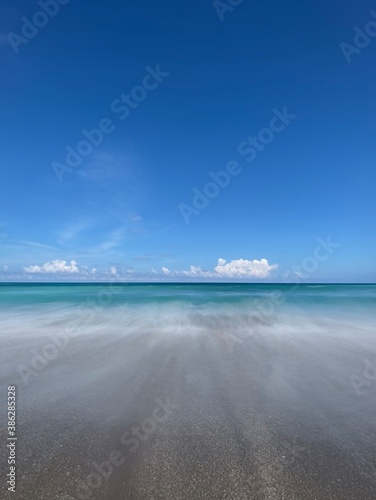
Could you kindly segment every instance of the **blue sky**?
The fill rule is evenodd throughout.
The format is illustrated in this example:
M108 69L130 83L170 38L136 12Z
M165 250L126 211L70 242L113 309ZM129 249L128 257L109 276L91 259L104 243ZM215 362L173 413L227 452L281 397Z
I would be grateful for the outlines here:
M188 0L122 2L113 0L86 3L73 0L44 6L51 14L41 14L43 2L21 1L0 4L1 115L0 281L103 280L122 276L130 280L215 280L282 281L296 278L305 281L376 282L375 181L376 39L369 24L371 36L354 39L356 25L362 30L373 20L373 2L305 1L284 3L273 1L220 2ZM319 239L336 243L320 260L315 253ZM75 158L67 158L67 146L76 152ZM198 192L212 196L194 200Z

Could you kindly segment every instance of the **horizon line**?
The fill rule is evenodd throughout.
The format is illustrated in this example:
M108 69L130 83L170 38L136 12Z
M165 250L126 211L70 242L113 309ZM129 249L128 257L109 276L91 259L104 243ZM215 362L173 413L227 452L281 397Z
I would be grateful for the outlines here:
M182 281L184 282L176 281L129 281L74 281L68 282L70 281L43 281L39 282L21 281L0 281L0 285L14 284L25 285L83 285L81 284L90 285L97 285L104 284L119 285L130 284L128 285L153 284L158 285L163 284L167 285L172 284L183 284L188 285L207 284L228 285L226 284L245 285L284 285L288 286L295 285L376 285L376 282L293 282L289 283L279 282L246 282L236 281L232 282L228 281L217 282L213 281Z

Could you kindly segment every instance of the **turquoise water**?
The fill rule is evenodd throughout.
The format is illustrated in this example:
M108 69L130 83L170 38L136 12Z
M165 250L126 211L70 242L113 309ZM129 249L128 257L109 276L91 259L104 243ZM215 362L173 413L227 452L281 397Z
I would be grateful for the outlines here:
M0 285L0 308L14 305L77 304L87 300L92 300L105 306L114 306L124 304L147 304L158 303L163 304L180 302L198 306L210 303L221 304L241 304L253 299L262 299L276 293L281 297L283 302L290 304L305 305L322 304L350 306L362 305L371 307L376 305L376 285L371 284L363 285L324 285L238 284L127 284L17 284L1 284Z
M83 331L106 331L126 333L130 331L134 332L157 331L161 334L165 331L178 333L233 332L241 329L251 332L263 330L263 334L289 333L298 331L310 333L314 330L320 331L324 328L343 336L366 330L367 338L372 337L376 323L376 285L287 285L265 284L118 284L0 284L0 325L10 333L15 331L37 335L44 335L48 329L63 328L68 324Z

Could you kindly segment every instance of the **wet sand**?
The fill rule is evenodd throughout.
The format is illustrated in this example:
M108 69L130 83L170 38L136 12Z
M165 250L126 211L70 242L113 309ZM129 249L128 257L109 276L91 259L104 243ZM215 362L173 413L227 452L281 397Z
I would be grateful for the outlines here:
M370 385L363 396L357 396L349 380L366 353L334 338L323 346L318 341L281 336L271 341L256 335L235 345L232 354L222 335L158 335L154 333L126 335L102 332L73 338L59 356L25 385L14 367L30 356L30 341L21 336L17 342L2 341L4 359L15 360L4 365L13 372L2 376L2 387L12 383L18 387L17 493L12 497L22 500L65 500L77 498L148 500L237 499L371 500L376 498L376 382ZM32 348L41 349L46 339L33 339ZM2 458L2 470L7 466ZM3 401L5 389L0 393Z

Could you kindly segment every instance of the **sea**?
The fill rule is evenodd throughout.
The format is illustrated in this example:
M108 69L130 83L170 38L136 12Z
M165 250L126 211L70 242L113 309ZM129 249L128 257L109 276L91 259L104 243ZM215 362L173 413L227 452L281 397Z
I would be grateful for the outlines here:
M0 283L0 407L6 408L7 387L15 388L16 404L18 497L22 499L55 498L130 498L134 499L203 498L375 499L376 489L376 284L319 284L117 283L91 284L36 284ZM115 451L124 461L104 477L98 475ZM0 469L8 469L4 456L0 461Z

